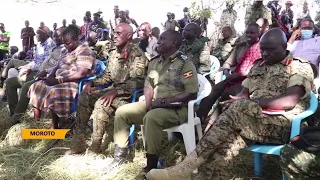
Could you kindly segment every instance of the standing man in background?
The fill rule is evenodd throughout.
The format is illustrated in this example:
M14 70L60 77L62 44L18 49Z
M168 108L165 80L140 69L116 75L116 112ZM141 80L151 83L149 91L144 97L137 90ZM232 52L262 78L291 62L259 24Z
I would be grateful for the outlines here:
M31 50L31 49L34 45L34 39L35 33L33 28L31 27L29 27L29 22L27 19L25 22L25 29L24 27L21 31L21 35L23 51L27 52L27 51Z
M9 46L9 44L11 33L5 30L5 27L3 23L0 23L0 60L3 60L8 52Z

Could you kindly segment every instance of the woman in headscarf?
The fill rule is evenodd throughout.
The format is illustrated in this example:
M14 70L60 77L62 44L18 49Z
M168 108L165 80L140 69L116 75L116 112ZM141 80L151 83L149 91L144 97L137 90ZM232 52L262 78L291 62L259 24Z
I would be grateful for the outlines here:
M69 25L63 32L63 41L69 53L62 57L62 61L55 67L49 70L41 72L38 77L41 80L34 83L30 88L28 95L30 98L30 103L33 107L34 113L34 118L39 120L41 116L41 111L46 111L50 110L52 114L52 121L51 128L59 128L63 118L68 118L70 111L78 90L78 85L77 81L85 77L92 76L95 64L95 59L93 51L86 45L79 42L79 38L81 34L79 28L73 25ZM59 124L59 118L61 119Z

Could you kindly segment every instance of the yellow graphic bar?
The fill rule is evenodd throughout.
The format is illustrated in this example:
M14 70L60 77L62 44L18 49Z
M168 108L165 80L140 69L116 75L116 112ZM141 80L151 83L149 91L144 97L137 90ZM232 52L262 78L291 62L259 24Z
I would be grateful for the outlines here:
M22 129L22 139L65 139L65 137L68 131L70 131L70 129Z

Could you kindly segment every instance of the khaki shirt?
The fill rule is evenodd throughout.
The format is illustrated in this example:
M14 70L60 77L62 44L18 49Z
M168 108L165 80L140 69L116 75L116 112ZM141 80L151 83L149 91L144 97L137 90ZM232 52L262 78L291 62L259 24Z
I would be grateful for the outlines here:
M176 20L172 19L171 20L167 20L164 25L164 29L165 31L170 30L175 31L175 27L181 28L180 27L180 26L178 22Z
M41 64L39 68L39 72L55 67L62 58L63 54L67 52L65 48L64 50L64 45L60 45L53 48L52 49L49 53L49 55L47 59Z
M153 58L150 63L148 69L148 74L145 81L145 87L149 87L153 89L154 93L153 98L155 99L166 98L170 98L182 93L188 92L189 93L197 93L199 89L198 84L197 72L194 64L192 61L184 59L181 53L178 51L166 59L159 55Z
M228 41L223 41L223 39L218 40L218 41L214 48L212 52L212 55L216 57L222 63L226 61L228 59L232 52L234 48L233 46L236 42L238 40L237 36L236 38L233 38Z
M99 77L92 81L95 87L108 84L109 83L113 83L112 88L116 89L118 93L118 96L121 96L121 99L126 99L130 98L132 93L136 90L143 89L144 82L145 76L145 65L148 60L147 59L141 49L132 43L131 45L125 53L120 53L117 49L113 49L109 50L108 55L109 53L109 58L107 63L107 67L103 74Z
M250 99L256 99L263 98L269 99L273 98L278 97L285 94L288 88L295 86L302 86L305 90L305 94L300 100L294 109L287 111L284 116L290 120L294 117L293 116L303 112L309 107L309 102L310 98L309 95L312 89L314 76L313 71L309 62L301 59L295 59L290 52L287 57L281 62L273 65L264 65L262 59L256 61L255 64L250 71L246 79L242 82L242 86L249 89ZM278 125L278 122L262 122L267 124L269 123Z

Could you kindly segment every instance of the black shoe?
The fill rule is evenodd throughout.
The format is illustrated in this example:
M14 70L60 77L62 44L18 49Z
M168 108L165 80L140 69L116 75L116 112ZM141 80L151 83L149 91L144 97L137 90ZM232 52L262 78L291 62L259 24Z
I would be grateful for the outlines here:
M159 157L155 155L150 154L146 154L147 160L147 166L142 170L146 173L147 173L152 169L156 169L158 164Z
M114 160L108 165L107 172L109 172L123 164L127 162L128 150L128 148L121 148L117 145L115 145Z

